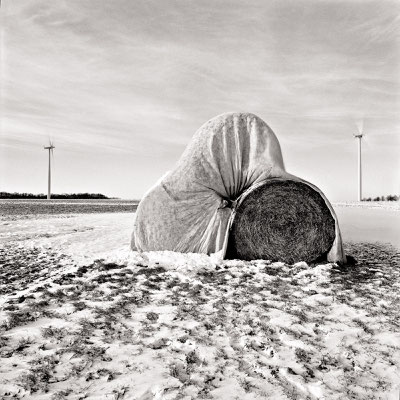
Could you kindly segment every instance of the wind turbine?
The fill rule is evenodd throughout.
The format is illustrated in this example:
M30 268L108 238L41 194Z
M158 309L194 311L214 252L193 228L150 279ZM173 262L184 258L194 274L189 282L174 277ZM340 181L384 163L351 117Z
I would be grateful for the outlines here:
M51 141L49 141L49 146L44 146L44 149L48 150L48 154L49 158L48 163L48 190L47 199L49 200L51 197L51 159L50 152L52 156L53 154L53 150L55 147Z
M361 141L363 137L363 120L361 120L357 125L358 130L358 134L353 135L354 137L358 139L358 201L362 201L362 160L361 147L362 149Z

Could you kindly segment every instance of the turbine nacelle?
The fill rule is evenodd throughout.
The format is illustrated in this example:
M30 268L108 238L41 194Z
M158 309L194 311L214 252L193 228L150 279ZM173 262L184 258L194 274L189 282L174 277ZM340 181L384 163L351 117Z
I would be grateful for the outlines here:
M44 146L44 149L51 150L53 150L55 147L51 141L49 144L49 146Z

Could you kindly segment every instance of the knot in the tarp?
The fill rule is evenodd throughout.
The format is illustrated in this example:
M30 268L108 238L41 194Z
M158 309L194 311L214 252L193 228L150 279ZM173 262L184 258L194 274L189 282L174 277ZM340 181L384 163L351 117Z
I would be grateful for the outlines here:
M219 209L229 208L233 210L236 208L237 202L236 200L226 199L228 198L222 198L221 201L221 205L220 203Z

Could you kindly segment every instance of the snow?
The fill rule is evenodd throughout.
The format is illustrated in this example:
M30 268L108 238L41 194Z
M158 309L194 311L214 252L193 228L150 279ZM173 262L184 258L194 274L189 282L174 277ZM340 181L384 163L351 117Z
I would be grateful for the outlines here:
M34 399L195 399L199 398L222 399L307 399L390 399L398 398L400 377L399 290L400 278L398 250L378 243L349 243L346 248L360 261L355 267L340 267L334 264L308 265L302 262L291 266L266 260L251 261L222 260L217 256L168 252L136 253L129 249L133 215L126 213L87 214L0 220L1 259L0 304L0 398Z
M350 241L359 242L359 241L389 243L400 249L400 202L374 202L352 203L334 203L333 206L340 222L340 226L343 240L346 242Z

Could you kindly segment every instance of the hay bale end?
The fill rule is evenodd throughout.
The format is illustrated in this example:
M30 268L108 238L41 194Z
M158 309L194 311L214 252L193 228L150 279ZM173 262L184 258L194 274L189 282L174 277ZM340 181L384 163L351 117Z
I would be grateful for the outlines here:
M235 218L230 230L226 258L247 260L264 259L292 264L299 261L312 262L324 259L331 248L335 239L335 221L321 194L305 183L292 180L271 180L247 194L237 207Z

